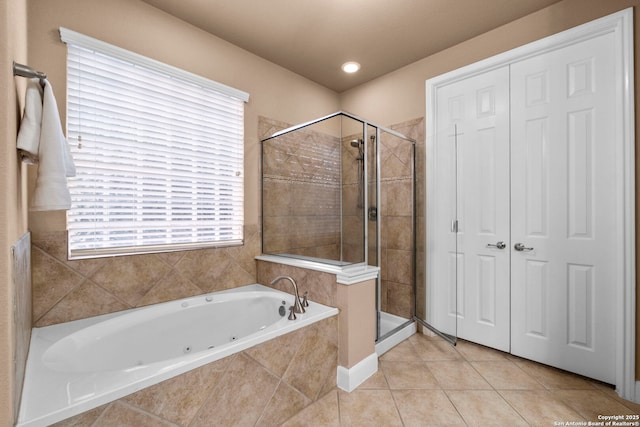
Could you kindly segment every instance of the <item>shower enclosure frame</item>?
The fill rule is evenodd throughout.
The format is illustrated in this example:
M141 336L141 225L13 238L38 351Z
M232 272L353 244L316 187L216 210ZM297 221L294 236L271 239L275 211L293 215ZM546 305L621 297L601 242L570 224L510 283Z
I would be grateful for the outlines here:
M382 290L382 253L381 249L382 229L380 207L382 193L381 188L381 173L382 169L380 149L375 149L375 175L376 215L376 265L380 270L376 283L376 343L380 342L409 326L415 322L416 302L416 232L417 228L416 207L416 141L392 129L378 125L363 118L344 111L339 111L277 131L268 137L261 140L261 166L264 160L264 143L268 141L336 117L345 117L361 123L363 128L363 168L362 193L363 239L364 261L348 264L355 265L361 264L369 265L369 233L367 224L369 220L369 177L370 173L368 162L369 155L370 127L375 129L375 142L377 147L381 142L382 133L387 133L392 136L404 140L411 144L411 219L412 229L411 282L412 294L411 313L405 321L383 334L380 333ZM343 221L342 194L343 189L340 185L340 229L342 230ZM261 204L262 226L264 228L264 200ZM264 182L261 178L262 193L263 195ZM264 249L264 231L262 237L262 246ZM340 257L343 260L341 244ZM340 134L341 144L344 136Z

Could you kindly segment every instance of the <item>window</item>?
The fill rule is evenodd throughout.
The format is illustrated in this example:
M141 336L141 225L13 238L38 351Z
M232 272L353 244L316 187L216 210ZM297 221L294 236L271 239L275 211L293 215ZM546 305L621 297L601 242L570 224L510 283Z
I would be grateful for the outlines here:
M61 38L67 45L67 134L78 175L68 180L73 205L67 214L69 253L71 259L241 244L243 236L243 190L244 104L248 99L248 94L77 33L61 28Z

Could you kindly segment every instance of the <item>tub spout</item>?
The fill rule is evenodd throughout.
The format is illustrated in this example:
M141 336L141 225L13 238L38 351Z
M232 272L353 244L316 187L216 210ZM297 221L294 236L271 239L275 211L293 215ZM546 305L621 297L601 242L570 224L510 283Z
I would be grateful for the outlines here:
M270 284L273 285L279 281L285 279L290 281L293 286L294 292L294 298L293 313L304 313L305 310L301 303L299 295L298 288L297 284L294 279L289 276L277 276ZM295 315L294 318L295 320Z

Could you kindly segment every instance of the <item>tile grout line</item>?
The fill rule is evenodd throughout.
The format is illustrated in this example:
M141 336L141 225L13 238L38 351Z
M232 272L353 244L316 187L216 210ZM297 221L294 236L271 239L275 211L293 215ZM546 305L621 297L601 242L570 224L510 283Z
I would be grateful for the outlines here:
M280 377L279 380L272 392L270 397L266 401L266 403L262 409L262 410L259 416L256 420L253 426L257 426L261 422L264 417L266 411L274 397L275 396L278 389L283 381ZM286 423L287 420L282 421Z
M499 396L502 401L514 410L514 411L527 425L531 425L524 416L511 405L499 392L476 368L468 357L464 355L464 353L458 350L457 346L454 346L454 351L459 355L463 362L468 364L491 388L494 393ZM453 390L442 389L450 403L451 403L465 424L468 425L467 421L460 412L458 408L452 400L448 392ZM505 357L504 358L504 362L508 362L513 363ZM475 362L479 362L477 359Z
M69 269L75 274L83 278L67 292L53 303L47 310L36 319L33 318L34 313L32 308L32 321L33 325L37 325L39 321L56 306L63 300L72 292L85 281L89 279L88 278L69 267L65 263L61 261L57 258L40 247L36 246L36 248L47 258L67 269ZM32 265L32 271L33 269L33 257L31 253ZM32 278L32 289L34 285L33 278ZM32 290L32 301L33 299L33 288Z
M402 424L403 427L405 426L405 422L403 419L402 414L400 410L396 401L396 399L392 390L390 389L388 390L394 404L395 409L399 419Z
M201 404L197 411L193 415L189 421L188 420L187 426L190 426L194 424L195 420L197 420L199 415L207 404L213 397L215 391L217 391L220 386L227 375L229 375L229 370L236 358L239 353L237 353L230 356L230 361L229 359L224 368L224 372L220 376L213 387L211 387L207 396L203 399Z
M520 367L515 361L511 360L507 357L504 357L504 361L512 364L517 369L529 378L542 387L539 389L499 389L494 386L481 374L471 362L469 362L479 375L483 377L500 397L528 424L531 425L525 416L516 409L504 396L503 392L514 391L514 392L539 391L544 392L555 399L567 409L574 412L583 419L584 417L580 414L567 403L565 399L554 396L553 390L563 390L561 389L554 389L545 385L534 376L530 374ZM579 391L583 389L575 389ZM531 361L537 363L539 362Z
M538 393L546 399L550 399L569 413L574 414L577 418L588 421L589 417L580 412L578 407L574 408L571 397L562 395L562 391L572 391L589 393L598 392L592 397L610 400L632 411L638 411L633 402L616 399L615 395L608 393L609 389L601 388L593 381L589 381L588 385L577 383L569 388L556 388L556 383L548 383L541 381L544 377L528 371L518 363L518 359L513 358L503 352L488 353L463 351L463 345L454 349L459 361L470 364L476 374L490 386L485 390L490 390L498 399L500 405L504 405L522 422L526 425L536 425L536 419L528 419L525 415L530 408L526 406L516 405L517 401L511 399L511 393L520 399ZM426 354L417 350L422 347L422 341L409 340L409 347L393 355L391 359L397 360L382 360L382 362L393 364L407 364L415 359L404 360L408 349L423 363L428 366L430 362L424 359ZM505 377L496 377L494 382L489 381L492 371L500 373L500 366L514 368L517 380L509 376ZM394 404L400 416L400 421L404 423L403 415L400 410L398 398L388 381L384 369L381 369L386 384L381 388L391 390ZM468 424L451 398L452 390L441 389L463 422ZM481 363L486 363L487 367L492 369L485 372L490 376L486 377L480 371ZM537 362L530 362L542 368L557 369ZM414 390L423 390L418 383ZM429 351L428 345L422 350ZM521 413L517 408L526 411ZM486 348L490 352L494 349ZM475 349L469 346L470 351ZM408 387L401 390L410 390ZM438 380L438 386L442 386ZM470 391L471 389L460 389Z
M439 382L436 377L436 381L441 388L442 391L460 418L466 426L470 426L469 425L457 406L455 404L451 399L449 395L446 390L442 389L442 388ZM453 349L456 353L459 356L464 360L466 361L466 358L457 350L456 346L453 346ZM411 341L410 343L414 349L414 351L418 352L415 346Z
M342 420L341 407L340 390L336 391L337 406L338 416L338 422L341 427L342 425Z
M463 355L463 357L469 364L474 370L476 372L487 382L492 389L507 405L513 409L516 414L521 417L521 418L526 424L531 425L525 417L509 402L491 382L480 373L470 360L466 359ZM520 368L513 362L506 357L503 357L505 361L498 361L501 363L508 362L506 363L511 363L517 368L521 370L526 376L531 376L525 372ZM543 388L545 387L541 384L540 384ZM481 362L480 360L475 362ZM536 379L532 377L534 380Z

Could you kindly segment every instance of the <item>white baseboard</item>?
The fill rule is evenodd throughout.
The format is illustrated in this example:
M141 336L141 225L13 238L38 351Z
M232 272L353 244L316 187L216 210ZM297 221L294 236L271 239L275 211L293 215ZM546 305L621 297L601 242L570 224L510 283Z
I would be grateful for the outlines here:
M346 368L338 365L337 372L337 386L341 389L350 392L354 390L371 376L377 372L378 368L378 357L376 353L373 353L352 367Z

